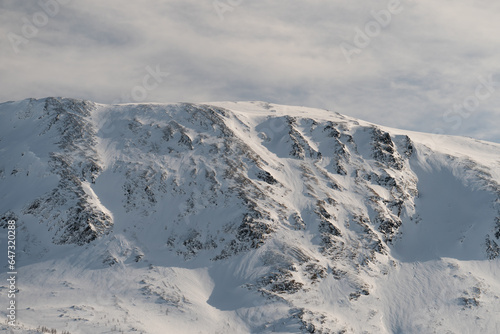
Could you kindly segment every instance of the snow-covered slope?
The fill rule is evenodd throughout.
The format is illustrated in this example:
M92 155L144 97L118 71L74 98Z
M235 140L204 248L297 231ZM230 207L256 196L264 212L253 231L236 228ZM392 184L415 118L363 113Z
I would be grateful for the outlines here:
M49 98L0 104L0 225L6 227L9 220L17 221L18 324L13 333L29 332L40 326L76 333L473 333L500 333L500 282L496 279L500 273L500 145L465 138L422 134L378 126L329 111L256 102L193 104L149 104L105 105L71 99ZM7 229L2 229L0 249L7 249ZM6 255L0 279L7 282ZM7 308L0 307L3 318Z

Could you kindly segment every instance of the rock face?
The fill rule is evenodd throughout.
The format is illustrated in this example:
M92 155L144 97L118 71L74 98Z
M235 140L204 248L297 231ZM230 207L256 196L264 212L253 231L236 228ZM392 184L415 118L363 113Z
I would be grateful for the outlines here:
M1 104L0 171L0 223L4 228L11 219L17 220L21 262L29 269L64 249L79 261L70 265L95 270L139 270L145 262L150 268L132 287L146 300L157 298L167 316L170 308L197 315L184 291L173 283L158 283L171 264L191 270L200 267L218 268L239 283L233 288L256 298L251 306L229 305L215 294L221 283L212 275L215 286L205 305L237 314L242 332L306 332L310 333L367 332L379 333L428 328L411 320L403 325L385 315L398 313L389 306L379 310L383 291L378 282L402 270L406 263L450 258L458 260L496 261L500 253L500 145L459 138L433 136L383 128L328 111L255 103L106 105L72 99L50 98ZM494 298L499 291L483 282L485 293L471 297L458 290L454 305L464 311L488 306L479 299ZM256 317L256 311L265 304L281 305L277 314Z

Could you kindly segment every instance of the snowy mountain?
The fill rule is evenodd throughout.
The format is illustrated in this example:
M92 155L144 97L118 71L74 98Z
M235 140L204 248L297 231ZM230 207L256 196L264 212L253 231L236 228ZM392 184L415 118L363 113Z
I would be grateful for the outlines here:
M71 333L500 333L500 289L500 145L461 137L431 135L386 128L329 111L256 102L193 104L141 104L105 105L63 97L0 103L0 203L1 247L7 255L8 221L16 221L17 327L0 327L13 333L36 333L41 326ZM1 276L2 304L7 306L7 256L3 256ZM7 307L1 307L0 315L7 320Z

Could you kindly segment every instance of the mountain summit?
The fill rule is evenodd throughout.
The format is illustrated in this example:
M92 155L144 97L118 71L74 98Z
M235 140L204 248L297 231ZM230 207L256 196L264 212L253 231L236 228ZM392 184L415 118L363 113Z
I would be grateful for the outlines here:
M467 138L426 134L387 128L325 110L252 102L105 105L67 98L46 98L0 103L0 220L2 249L7 250L8 221L16 221L16 255L19 304L15 333L35 333L40 326L76 333L500 333L500 283L500 145ZM8 269L4 262L1 278L6 283ZM6 306L0 312L6 317Z

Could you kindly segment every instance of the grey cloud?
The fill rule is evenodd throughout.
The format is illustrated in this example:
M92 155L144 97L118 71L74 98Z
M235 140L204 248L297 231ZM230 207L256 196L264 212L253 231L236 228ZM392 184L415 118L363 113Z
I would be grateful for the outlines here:
M487 2L454 1L453 6L441 3L401 0L401 13L391 16L391 21L348 63L339 46L343 41L352 44L357 28L361 29L374 20L372 11L385 11L389 1L285 1L246 0L224 13L222 21L210 1L181 0L132 2L87 0L69 2L16 56L4 35L11 30L20 33L22 16L28 16L38 9L35 2L19 2L11 0L5 2L6 13L0 15L1 50L0 54L1 100L60 95L96 100L100 102L112 102L142 82L146 67L159 65L171 75L155 89L148 93L147 100L156 102L242 100L258 100L331 109L370 121L412 130L432 132L438 127L446 133L466 135L500 142L500 135L493 128L500 120L499 100L500 88L457 128L443 120L443 116L452 106L474 92L478 77L500 72L497 58L499 46L495 39L500 26L496 19L500 13L500 6Z

